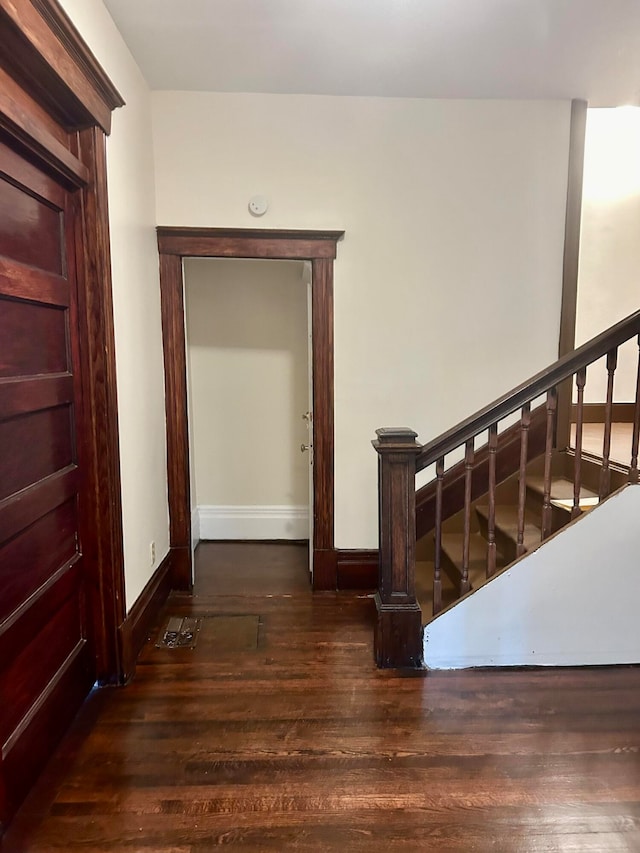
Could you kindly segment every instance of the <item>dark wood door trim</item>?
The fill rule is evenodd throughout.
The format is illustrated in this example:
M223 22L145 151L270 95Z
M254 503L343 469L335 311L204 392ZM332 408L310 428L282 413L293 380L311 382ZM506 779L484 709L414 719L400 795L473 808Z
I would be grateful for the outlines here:
M124 683L126 674L121 654L121 628L126 615L116 365L111 274L106 158L106 137L98 127L78 132L76 144L79 155L90 171L90 182L81 194L81 215L76 242L80 271L80 309L79 326L84 407L84 430L80 437L86 460L88 526L91 531L91 554L94 561L91 610L96 648L97 678L102 683Z
M314 415L313 429L314 459L314 589L337 589L336 553L334 547L334 378L333 355L333 260L336 256L336 245L343 235L342 231L311 231L158 227L165 378L170 539L174 588L190 590L192 582L189 454L183 290L184 286L182 258L188 257L259 258L285 260L306 260L312 262L312 340Z
M311 260L323 258L336 259L336 243L342 238L344 231L318 231L249 229L188 228L158 227L158 244L160 253L177 255L181 257L213 257L291 260Z
M313 388L313 476L314 496L313 589L318 590L335 590L338 586L336 553L334 549L334 392L333 333L333 260L317 258L312 260L312 358Z
M70 130L78 130L98 125L106 134L110 132L112 110L124 105L124 100L101 67L69 18L56 0L0 0L0 63L23 88L36 99L61 126Z
M183 295L183 266L181 256L159 253L164 362L169 520L172 561L172 588L188 590L192 584L191 549L191 516L186 361L185 321Z

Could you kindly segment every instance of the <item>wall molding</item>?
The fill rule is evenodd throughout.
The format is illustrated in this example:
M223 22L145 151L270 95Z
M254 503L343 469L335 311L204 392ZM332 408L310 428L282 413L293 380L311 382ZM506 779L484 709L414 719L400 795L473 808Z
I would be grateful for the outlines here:
M612 423L633 423L635 412L635 403L631 402L614 402L612 405ZM606 403L583 403L583 423L599 423L604 424L605 420L606 407ZM577 416L577 404L572 404L571 419L575 423Z
M378 586L378 566L379 554L378 550L350 549L336 549L337 569L337 590L375 590Z
M203 540L278 540L285 539L292 540L309 539L309 512L307 506L263 505L238 506L234 505L200 505L197 509L199 532L199 538Z
M136 663L141 650L148 637L149 633L154 626L171 591L172 585L172 573L171 569L172 555L170 550L156 569L122 623L118 628L122 666L122 679L123 683L129 682L135 673Z

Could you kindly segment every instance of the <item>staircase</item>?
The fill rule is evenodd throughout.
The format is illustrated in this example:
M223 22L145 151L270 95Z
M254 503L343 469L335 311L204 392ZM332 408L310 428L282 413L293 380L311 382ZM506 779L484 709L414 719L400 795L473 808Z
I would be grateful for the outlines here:
M496 549L495 572L487 573L489 544L490 510L486 495L472 504L469 544L469 592L478 589L490 578L508 567L520 557L537 549L544 540L542 525L544 502L544 457L540 456L527 465L522 549L518 547L518 519L519 477L516 473L497 486L495 494L495 525L494 538ZM458 601L463 574L464 536L464 510L443 522L441 539L442 597L443 609ZM574 475L575 451L555 452L552 461L552 476L550 488L550 535L555 534L572 521L574 494ZM421 608L423 625L434 619L433 600L434 541L433 530L416 542L416 596ZM603 470L601 458L581 456L582 482L579 494L578 508L581 515L599 504L599 488ZM628 469L616 465L610 468L613 490L628 482Z
M611 461L615 376L618 348L633 337L640 339L640 314L639 310L424 446L417 442L417 434L409 428L381 428L373 444L378 454L379 504L379 586L376 596L375 656L379 667L421 667L423 662L422 627L505 572L552 537L579 519L623 485L639 483L638 462L640 439L640 357L626 466ZM587 373L602 369L606 361L606 399L601 407L604 415L601 454L583 453L584 398ZM433 471L433 479L416 493L416 474L425 470Z

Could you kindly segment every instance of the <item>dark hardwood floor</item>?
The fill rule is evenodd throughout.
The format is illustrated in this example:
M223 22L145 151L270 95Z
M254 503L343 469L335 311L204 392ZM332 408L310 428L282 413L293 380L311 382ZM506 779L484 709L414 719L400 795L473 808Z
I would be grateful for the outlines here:
M373 601L357 594L310 594L305 549L297 545L203 545L198 550L195 596L173 595L169 613L204 617L196 649L164 650L147 643L134 682L124 689L95 690L2 843L1 851L138 851L148 853L203 853L223 846L238 851L568 851L640 851L640 672L638 668L401 674L374 669L372 647Z

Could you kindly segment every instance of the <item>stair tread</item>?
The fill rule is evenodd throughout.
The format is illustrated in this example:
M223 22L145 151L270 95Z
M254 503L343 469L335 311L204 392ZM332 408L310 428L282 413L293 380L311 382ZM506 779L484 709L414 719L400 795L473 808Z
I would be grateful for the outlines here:
M500 521L500 525L503 529L513 527L517 528L518 516L518 507L513 504L497 504L495 508L496 524ZM534 516L530 511L525 511L525 527L528 527L540 529L538 521L534 520ZM478 505L476 510L488 518L489 509L488 505Z
M481 556L486 556L486 552L487 544L485 539L478 533L472 533L469 538L469 546L470 559L475 559ZM458 545L462 546L464 538L464 533L446 533L441 536L442 548L448 552L458 547Z
M518 509L516 505L496 505L495 512L495 520L496 528L515 541L517 540L518 524ZM541 541L541 529L539 521L526 511L525 518L523 543L526 550L536 547ZM478 513L488 520L489 510L488 505L480 505L475 508Z
M552 480L550 496L552 500L556 500L560 502L573 501L573 494L574 484L570 479L556 477ZM535 475L527 478L527 486L542 495L544 494L544 477ZM580 500L588 501L591 499L597 499L598 495L586 487L582 486L580 490Z
M469 574L472 585L476 586L478 581L486 577L487 553L487 543L480 533L472 533L469 538ZM443 551L453 563L461 567L464 538L464 533L448 533L442 535L441 546Z

